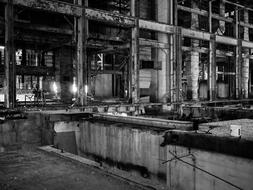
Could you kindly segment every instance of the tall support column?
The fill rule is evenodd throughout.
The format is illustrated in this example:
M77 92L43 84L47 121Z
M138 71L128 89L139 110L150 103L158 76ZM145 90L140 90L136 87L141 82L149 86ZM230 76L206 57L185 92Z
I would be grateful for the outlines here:
M214 34L210 36L212 37L211 38L209 42L209 54L208 71L208 88L209 94L208 92L209 98L210 102L211 101L215 100L217 95L216 80L216 53L215 34ZM212 1L209 1L209 32L212 33ZM225 9L224 10L225 12Z
M234 26L235 38L237 38L238 39L238 43L235 49L236 49L235 56L236 56L235 63L236 81L236 98L242 98L242 88L241 82L242 82L241 78L241 74L242 52L242 41L243 40L239 39L239 16L238 10L236 7L235 14L235 22Z
M85 9L83 9L82 16L78 18L77 19L77 28L76 32L77 42L77 64L76 68L77 72L77 79L78 93L78 97L80 105L87 105L87 87L88 89L87 82L87 60L86 49L87 29L87 21L85 17ZM86 4L83 4L82 0L77 0L77 4L81 6L83 6Z
M13 108L15 107L16 97L16 71L15 73L16 68L15 57L14 36L14 21L13 4L13 0L8 0L6 5L5 6L5 89L5 106L8 108Z
M168 90L167 87L167 83L169 82L167 77L168 73L169 63L169 54L168 49L158 49L157 53L158 59L157 59L160 64L161 62L161 69L157 71L158 73L158 101L161 102L166 103L167 99L167 94ZM158 22L169 23L169 13L168 9L169 5L169 1L163 0L157 0L157 20ZM158 36L158 41L161 42L165 43L169 43L169 35L164 33L160 33L159 31Z
M199 90L199 80L198 82L199 76L199 53L195 51L191 51L190 54L190 71L188 74L188 96L191 96L191 99L195 101L197 101L199 97L198 88ZM197 29L199 25L199 23L198 14L194 13L191 13L191 29ZM199 48L199 40L193 39L192 38L191 43L192 49ZM198 5L196 0L192 0L192 8L197 9L198 9Z
M249 56L249 50L248 48L244 48L244 55L247 56L243 59L242 66L242 90L243 98L248 98L249 92ZM250 28L244 27L244 40L249 41L249 29ZM248 10L245 9L244 12L244 21L245 23L249 23L249 15Z
M215 35L211 35L211 38L209 44L209 60L208 73L208 77L209 95L209 99L212 101L216 99L217 97L217 93L216 76L216 42Z
M182 35L181 28L177 28L175 45L176 47L176 92L177 102L181 101L182 99L181 91L182 89L182 78L181 80L182 72Z
M176 81L174 73L174 69L176 66L176 61L175 54L176 52L174 44L175 44L175 35L169 35L169 52L168 69L169 75L167 79L168 80L168 86L169 96L171 100L171 102L177 101L176 93L173 93L176 88ZM177 1L175 0L168 0L169 2L169 24L177 26L177 13L178 15L177 6Z
M135 21L135 25L131 30L131 48L130 53L131 51L130 64L130 73L132 74L130 83L131 85L131 93L132 103L138 103L139 101L140 94L139 83L139 30L138 11L138 0L131 0L131 16L136 17Z

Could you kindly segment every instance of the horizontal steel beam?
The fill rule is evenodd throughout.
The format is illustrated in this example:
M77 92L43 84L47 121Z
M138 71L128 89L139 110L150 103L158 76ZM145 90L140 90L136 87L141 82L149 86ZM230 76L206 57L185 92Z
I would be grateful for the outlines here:
M86 8L85 11L85 15L88 19L93 20L95 20L112 24L127 27L133 27L135 24L135 18L133 17L123 15L114 13L112 12L100 10L88 8Z
M203 40L210 41L210 35L211 37L210 33L201 31L194 30L185 28L182 28L182 36L192 38Z
M108 23L115 25L118 25L126 27L133 27L135 24L135 18L128 16L107 11L81 7L81 6L69 3L61 2L62 1L48 0L39 0L41 1L35 0L13 0L13 4L16 6L22 6L34 9L42 10L44 11L62 14L69 15L77 17L81 17L84 11L85 16L89 19L91 20L95 20ZM7 3L7 0L0 0L0 3Z
M156 40L145 39L143 38L139 38L139 41L140 47L154 47L162 49L167 49L169 48L169 44L156 41Z
M175 30L175 27L174 26L162 23L154 22L156 21L151 21L140 19L139 22L139 26L141 29L145 29L154 31L166 33L171 34L173 34Z
M154 118L149 118L130 116L126 116L128 117L122 116L117 116L100 113L96 114L94 114L95 119L105 120L110 121L116 122L125 123L136 125L147 126L157 128L167 129L167 130L171 129L175 129L188 131L193 129L193 126L192 122L184 121L167 120Z
M108 12L110 11L104 11L88 8L84 8L77 5L72 4L59 1L47 0L13 0L14 5L20 6L47 11L79 17L83 14L83 10L85 10L84 14L88 19L95 20L107 23L114 25L118 25L124 27L134 27L135 23L135 18L129 16ZM164 23L158 23L158 22L139 19L139 27L142 29L150 30L170 34L175 34L176 26L169 25ZM182 28L182 36L197 39L203 40L210 41L210 33L201 31L194 30L190 29ZM216 36L216 42L219 43L231 45L235 46L238 44L237 39L223 36ZM242 41L242 47L253 48L253 43L248 41ZM0 0L0 3L6 3L8 0ZM41 26L36 29L47 30ZM58 32L57 29L53 29L50 31ZM68 33L72 32L66 31Z
M16 74L19 75L38 75L49 76L53 76L55 71L56 70L52 67L40 66L31 66L17 65L16 68ZM4 72L4 67L2 64L0 67L0 74L3 74Z
M43 0L13 0L13 4L19 6L30 7L28 8L39 9L45 11L53 12L58 13L75 16L80 17L82 14L82 8L77 6L73 4L67 3L61 1ZM0 4L2 2L6 3L8 1L6 0L0 0Z

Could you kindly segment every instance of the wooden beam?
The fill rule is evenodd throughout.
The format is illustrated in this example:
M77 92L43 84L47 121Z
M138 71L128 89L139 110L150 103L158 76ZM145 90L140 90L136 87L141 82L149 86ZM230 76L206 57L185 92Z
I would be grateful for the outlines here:
M15 57L14 36L14 15L13 0L8 0L6 5L5 6L5 87L4 85L5 93L5 104L6 108L13 108L15 107L16 99L16 72L15 74L16 68L15 69L16 64Z

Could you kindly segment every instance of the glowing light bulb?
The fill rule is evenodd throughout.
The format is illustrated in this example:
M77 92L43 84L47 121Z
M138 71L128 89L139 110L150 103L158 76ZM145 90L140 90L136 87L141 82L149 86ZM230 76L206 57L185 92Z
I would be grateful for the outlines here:
M57 87L56 82L54 82L52 87L54 92L57 94L58 90Z
M88 91L88 85L85 85L85 92L87 95Z

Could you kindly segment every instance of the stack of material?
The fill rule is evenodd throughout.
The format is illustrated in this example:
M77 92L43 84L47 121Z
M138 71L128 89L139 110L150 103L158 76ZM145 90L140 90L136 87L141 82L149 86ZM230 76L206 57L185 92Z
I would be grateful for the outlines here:
M237 120L233 120L216 122L206 123L200 125L199 128L199 132L209 132L213 135L217 136L226 137L230 136L230 126L233 125L240 125L241 127L241 138L248 140L253 140L253 120L251 119L239 119Z

